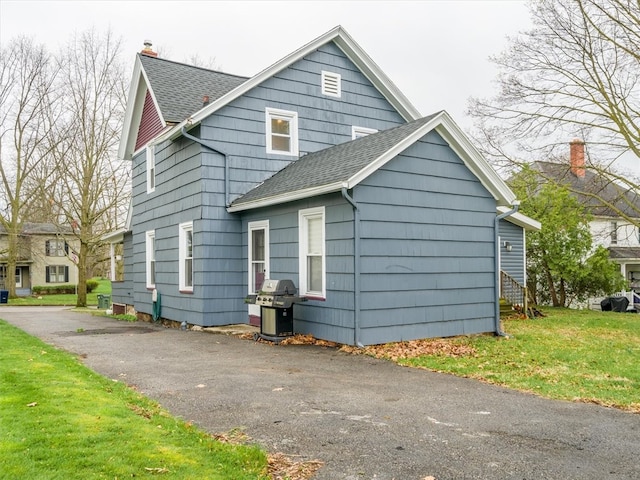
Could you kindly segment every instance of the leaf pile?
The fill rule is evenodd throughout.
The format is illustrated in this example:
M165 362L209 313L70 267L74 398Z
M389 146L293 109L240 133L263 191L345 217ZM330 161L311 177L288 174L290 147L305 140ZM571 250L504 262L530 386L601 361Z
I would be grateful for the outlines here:
M379 345L373 345L362 348L358 348L349 346L343 346L340 350L348 353L357 354L364 354L379 358L389 359L393 361L397 361L401 359L413 358L427 355L452 357L456 358L476 355L476 350L473 346L458 343L454 340L450 339L418 339L420 340L405 341Z
M315 460L303 462L296 462L282 453L268 454L268 473L270 478L274 480L306 480L312 478L315 474L322 466L323 462Z
M322 467L323 463L319 460L301 461L297 462L280 452L267 454L268 465L267 469L268 477L273 480L307 480L313 477L318 470ZM240 429L233 429L227 432L217 433L210 435L215 439L220 442L238 445L246 444L250 443L251 439L247 434Z

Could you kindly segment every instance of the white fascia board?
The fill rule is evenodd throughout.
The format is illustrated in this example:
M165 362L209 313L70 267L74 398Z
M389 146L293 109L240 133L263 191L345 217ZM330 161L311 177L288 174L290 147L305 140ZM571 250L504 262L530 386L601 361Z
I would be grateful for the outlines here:
M128 230L123 228L124 229L119 229L115 231L104 234L101 238L102 242L115 243L123 242L124 234L128 232Z
M363 72L408 122L421 117L420 114L377 65L357 44L341 26L337 26L314 40L296 50L252 77L245 82L192 115L191 117L178 124L173 128L157 139L158 143L167 140L173 140L179 136L182 128L189 129L197 125L204 119L216 111L260 84L330 41L334 41L338 46Z
M334 183L305 189L265 198L250 202L238 204L238 205L227 207L227 211L231 213L254 209L269 206L291 202L297 200L323 195L340 191L344 185L341 181Z
M364 168L348 179L346 183L346 188L351 189L375 172L389 161L394 158L416 142L439 124L440 115L445 112L441 112L432 119L417 130L370 163Z
M129 90L123 123L122 132L118 152L118 159L127 159L127 145L129 141L136 95L141 77L141 63L138 57L136 55L132 77Z
M511 215L503 219L508 221L525 229L525 230L536 231L541 231L541 223L538 221L519 212L516 212ZM497 208L497 212L500 214L508 212L511 208L502 206Z
M373 84L383 95L399 112L407 122L418 119L422 117L420 113L384 72L347 32L339 26L335 28L340 32L334 39L336 44Z
M510 206L516 201L516 196L513 192L486 160L460 128L453 120L445 110L439 116L441 123L436 127L436 131L439 133L490 193L494 196L499 205Z
M451 118L446 111L442 111L432 119L353 176L347 181L348 189L352 188L417 141L430 131L435 129L443 138L471 171L492 195L500 205L512 205L516 198L514 194Z
M163 127L167 125L158 104L157 100L149 82L147 75L142 66L139 56L136 56L136 60L134 66L134 70L130 87L123 125L121 138L118 153L118 158L123 159L130 160L134 153L137 129L132 132L132 127L139 126L142 116L147 89L149 91L155 108Z

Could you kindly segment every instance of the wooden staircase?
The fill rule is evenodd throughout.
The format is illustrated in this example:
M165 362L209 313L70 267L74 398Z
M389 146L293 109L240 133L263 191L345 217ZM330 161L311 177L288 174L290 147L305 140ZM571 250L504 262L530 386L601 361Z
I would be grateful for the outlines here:
M521 285L518 281L502 270L500 273L500 316L503 317L514 314L514 309L518 309L522 312L527 312L528 305L527 302L527 292L525 287Z

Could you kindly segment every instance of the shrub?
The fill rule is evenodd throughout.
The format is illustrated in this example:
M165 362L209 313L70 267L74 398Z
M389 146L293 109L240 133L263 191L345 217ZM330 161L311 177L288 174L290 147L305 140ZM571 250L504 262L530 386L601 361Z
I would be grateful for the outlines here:
M75 285L66 284L62 284L58 285L36 286L32 287L32 294L37 295L45 295L68 294L76 294L76 289Z
M86 281L87 293L91 293L92 292L98 287L99 283L97 280L96 280L91 279Z

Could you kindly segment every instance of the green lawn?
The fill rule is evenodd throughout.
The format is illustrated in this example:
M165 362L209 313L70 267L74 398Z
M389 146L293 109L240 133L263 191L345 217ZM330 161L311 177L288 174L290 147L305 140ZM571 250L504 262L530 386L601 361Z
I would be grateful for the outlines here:
M24 297L14 298L8 300L8 305L50 306L75 306L77 302L77 296L74 294L63 294L61 295L44 295ZM98 283L98 287L92 292L87 294L87 305L97 306L98 302L97 297L98 294L111 294L111 281L103 278L94 278Z
M458 357L448 355L445 349L440 353L401 359L398 363L474 378L520 390L532 392L549 398L598 403L640 413L640 315L636 314L560 309L546 309L547 317L530 320L513 319L504 321L504 330L509 334L509 338L500 338L489 335L458 337L446 340L452 344L472 347L475 352Z
M103 377L89 370L70 355L47 345L0 320L0 478L15 479L113 479L158 477L176 479L266 479L267 455L256 447L221 443L194 427L171 416L156 404L120 383Z

